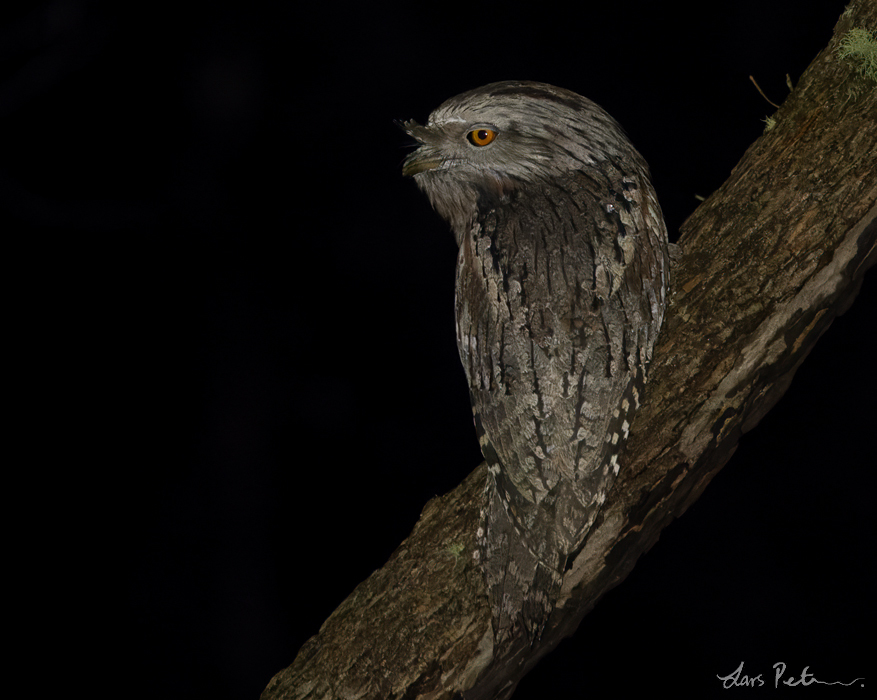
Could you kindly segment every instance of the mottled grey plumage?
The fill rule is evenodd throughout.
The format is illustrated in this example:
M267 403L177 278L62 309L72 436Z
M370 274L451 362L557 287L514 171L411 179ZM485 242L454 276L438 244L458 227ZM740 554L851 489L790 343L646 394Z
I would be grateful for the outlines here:
M665 228L646 164L613 119L594 103L572 92L541 83L512 81L495 83L453 97L433 112L425 126L406 121L402 127L421 144L405 161L403 173L413 176L436 210L449 221L459 246L456 289L457 340L471 393L476 426L490 473L478 538L497 638L516 633L522 627L531 638L540 634L550 614L565 569L580 550L619 469L617 457L636 407L666 304L669 266Z

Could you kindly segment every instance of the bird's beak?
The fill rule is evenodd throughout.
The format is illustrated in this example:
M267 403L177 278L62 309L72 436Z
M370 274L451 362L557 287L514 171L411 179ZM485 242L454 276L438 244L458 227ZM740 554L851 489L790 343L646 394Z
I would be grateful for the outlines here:
M425 171L439 167L445 161L439 150L430 144L433 139L430 130L414 121L410 120L405 122L397 121L397 125L410 136L420 145L417 149L408 155L403 164L402 171L403 176L412 176Z

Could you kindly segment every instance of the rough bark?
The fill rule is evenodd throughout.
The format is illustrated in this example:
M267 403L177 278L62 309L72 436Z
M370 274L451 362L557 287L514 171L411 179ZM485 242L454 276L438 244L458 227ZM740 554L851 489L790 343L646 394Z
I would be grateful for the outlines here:
M726 181L682 226L682 258L674 273L674 295L654 358L644 403L633 424L618 479L582 552L565 576L558 604L541 639L531 646L519 637L495 647L482 573L472 559L486 468L479 466L455 491L427 503L411 535L399 546L385 566L359 585L300 651L293 664L271 679L262 700L318 698L509 698L523 675L577 626L602 595L623 580L671 520L684 512L731 456L741 435L755 425L784 393L799 365L834 319L852 303L865 272L877 258L877 85L836 53L839 41L853 27L877 27L877 2L855 3L839 20L830 44L816 57L775 117L776 124L751 146Z

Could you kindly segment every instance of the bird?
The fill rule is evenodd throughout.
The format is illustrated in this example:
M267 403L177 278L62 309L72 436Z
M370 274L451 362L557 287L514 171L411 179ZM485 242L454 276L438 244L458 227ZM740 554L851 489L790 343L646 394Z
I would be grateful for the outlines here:
M643 395L648 366L669 299L670 263L666 228L647 164L616 121L598 105L573 91L534 81L499 81L464 92L438 106L424 125L412 120L397 123L415 142L402 167L450 226L457 244L455 303L457 345L469 388L476 431L488 469L473 557L483 570L494 635L497 641L524 635L531 643L542 635L551 616L564 575L582 549L621 468L618 458Z

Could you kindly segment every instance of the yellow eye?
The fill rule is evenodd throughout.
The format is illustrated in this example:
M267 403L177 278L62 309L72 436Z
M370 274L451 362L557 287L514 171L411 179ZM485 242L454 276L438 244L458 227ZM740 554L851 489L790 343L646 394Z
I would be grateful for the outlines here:
M468 140L475 146L485 146L493 142L497 135L497 132L488 128L479 128L469 132L467 136Z

